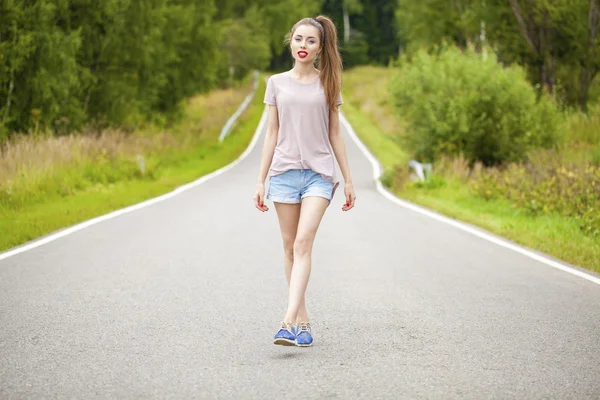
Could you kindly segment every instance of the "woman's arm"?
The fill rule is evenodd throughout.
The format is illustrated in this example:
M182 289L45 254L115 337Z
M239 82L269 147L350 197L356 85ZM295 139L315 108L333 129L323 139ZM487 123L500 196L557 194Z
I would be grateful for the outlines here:
M266 134L264 139L261 159L254 198L255 207L260 211L265 212L269 209L264 203L264 190L265 192L264 184L273 156L277 141L279 126L277 109L276 105L269 105L269 109L268 122Z
M343 138L340 131L339 110L334 111L330 110L329 127L329 138L337 161L346 184L352 184L352 180L348 164L346 150Z
M269 168L271 164L274 153L274 150L277 144L279 126L277 106L275 105L269 105L268 124L266 133L263 144L262 153L258 176L257 180L257 184L264 185Z
M350 173L344 141L340 131L339 110L330 111L329 128L329 137L334 153L343 175L345 182L344 195L345 193L346 202L342 208L343 211L348 211L354 207L356 197Z

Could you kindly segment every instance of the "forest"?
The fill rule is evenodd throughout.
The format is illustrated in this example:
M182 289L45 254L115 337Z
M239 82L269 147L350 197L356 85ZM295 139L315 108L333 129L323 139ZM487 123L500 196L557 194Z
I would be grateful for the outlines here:
M590 101L596 101L597 91L593 90L600 63L598 48L599 8L596 0L453 0L430 0L417 2L405 0L199 0L46 0L28 1L5 0L0 3L0 139L19 133L27 134L47 130L59 135L82 130L85 125L94 129L119 126L134 127L147 122L170 120L180 118L182 101L195 94L231 85L254 69L275 71L291 67L291 59L283 44L283 36L297 20L307 16L327 15L334 19L339 29L340 46L346 69L361 65L388 65L402 55L409 55L421 49L433 50L442 43L451 43L461 47L490 45L501 63L524 65L532 84L549 93L565 107L576 107L586 110Z

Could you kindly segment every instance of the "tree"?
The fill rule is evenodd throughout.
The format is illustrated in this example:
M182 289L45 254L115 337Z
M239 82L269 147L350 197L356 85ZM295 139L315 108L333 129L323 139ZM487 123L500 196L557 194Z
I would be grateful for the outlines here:
M510 7L516 26L527 51L521 58L526 60L530 68L537 73L535 80L553 94L557 82L562 84L566 100L570 103L578 103L582 108L586 107L589 88L598 71L599 61L597 52L599 12L596 0L574 2L567 0L558 0L551 2L539 0L532 1L506 0ZM504 52L512 51L504 44Z
M396 2L387 0L362 0L363 4L363 12L355 16L355 21L354 26L364 35L364 39L368 45L368 57L371 62L387 65L391 59L397 57L399 51L400 41L398 34L398 24L395 16Z
M216 85L219 54L217 47L217 31L213 19L215 13L214 0L52 0L27 1L5 0L0 5L0 128L0 136L6 136L8 132L48 128L60 133L73 131L90 122L102 125L119 125L147 120L176 110L182 99L195 93L208 90Z
M256 69L261 70L268 66L271 56L268 33L259 25L254 22L260 18L260 11L255 5L246 11L244 18L228 19L222 22L219 40L219 48L222 53L222 58L228 72L230 82L235 78L239 78L244 76L251 70ZM247 39L252 37L252 41Z
M435 0L417 2L399 0L397 14L400 36L408 42L408 51L412 52L422 47L430 48L445 40L463 47L468 43L479 43L484 39L483 26L485 26L485 41L490 43L497 53L499 60L506 64L518 63L526 66L531 80L555 95L556 86L560 86L560 95L570 104L578 104L585 109L589 88L599 70L598 38L599 16L598 0L576 1L566 0L455 0L451 2Z
M344 29L343 42L346 46L350 39L350 22L349 13L356 14L362 13L363 9L362 5L359 0L342 0Z
M469 42L475 42L480 30L479 22L475 10L480 0L456 0L452 1L442 0L414 1L408 0L398 0L398 6L396 12L396 20L399 26L398 30L402 40L407 41L408 51L415 51L423 47L429 48L439 44L444 40L452 42L463 48Z
M279 69L291 62L291 56L285 51L284 38L289 30L298 20L308 17L315 17L322 9L323 0L306 0L299 3L294 0L218 0L218 11L216 16L219 21L231 20L245 20L244 26L251 31L257 41L266 36L270 50L271 58L270 69Z
M81 46L81 42L78 32L66 32L56 25L55 21L64 15L64 2L37 1L32 4L9 0L1 2L0 13L2 20L0 27L0 113L3 129L2 137L13 131L49 127L61 131L81 126L85 116L80 105L80 69L76 62L76 55Z
M598 43L600 39L598 33L600 26L600 7L597 0L590 0L589 7L587 30L587 45L584 45L584 55L581 60L580 83L579 81L578 99L580 106L585 109L587 106L587 102L589 89L600 69L600 54L598 50Z

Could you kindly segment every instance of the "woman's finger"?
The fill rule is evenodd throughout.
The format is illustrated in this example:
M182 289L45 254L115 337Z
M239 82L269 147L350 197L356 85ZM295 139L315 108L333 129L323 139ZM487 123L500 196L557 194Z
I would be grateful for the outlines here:
M349 206L351 206L350 202L346 201L347 202L343 205L342 210L345 211L349 210L351 207Z
M342 209L343 211L347 211L353 208L354 206L356 197L351 197L353 196L349 195Z
M269 208L264 204L264 200L262 196L261 196L259 204L262 210L265 211Z
M262 196L258 195L257 197L256 206L260 211L268 211L268 207L264 204Z
M256 208L260 211L264 211L263 208L263 203L260 194L257 193L254 197L255 208Z

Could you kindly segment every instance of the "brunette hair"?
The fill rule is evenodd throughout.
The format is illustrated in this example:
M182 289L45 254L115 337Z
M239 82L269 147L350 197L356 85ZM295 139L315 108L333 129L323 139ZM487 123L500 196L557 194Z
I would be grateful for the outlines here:
M285 38L285 44L291 43L292 36L298 27L302 25L308 25L316 27L319 31L322 48L322 54L316 59L317 68L321 67L320 79L325 92L327 102L330 108L337 109L336 100L341 91L342 81L342 58L339 52L339 48L337 30L335 25L331 19L322 15L320 15L315 18L305 18L297 22L288 33Z

